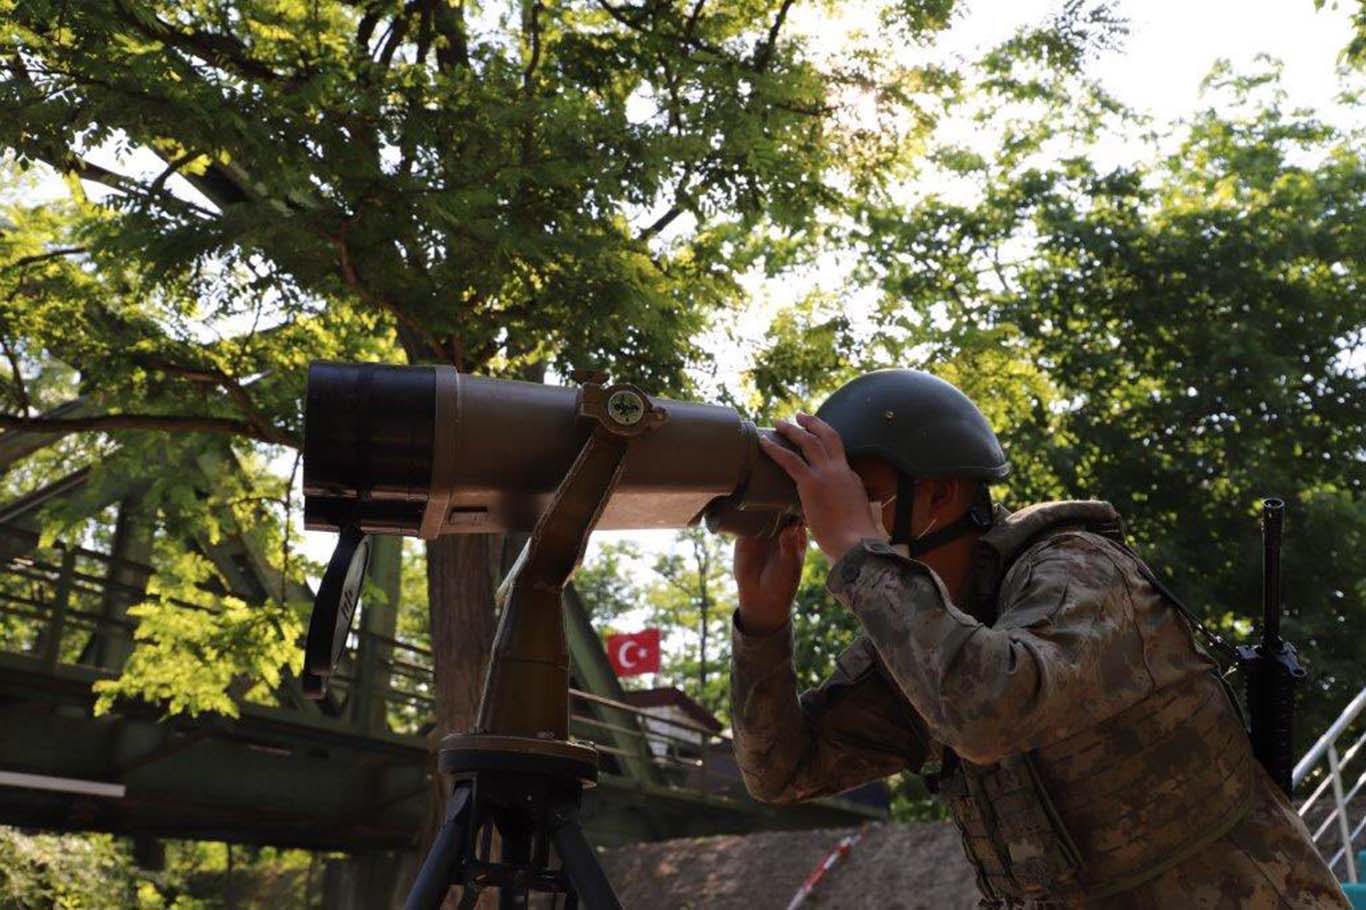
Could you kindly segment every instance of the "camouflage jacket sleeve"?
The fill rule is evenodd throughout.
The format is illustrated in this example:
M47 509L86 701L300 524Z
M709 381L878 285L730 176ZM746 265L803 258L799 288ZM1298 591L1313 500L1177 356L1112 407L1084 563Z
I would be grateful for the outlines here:
M1141 626L1147 622L1170 630L1169 611L1157 605L1152 615L1136 616L1131 591L1142 582L1120 551L1095 534L1069 531L1050 536L1021 555L1003 580L995 624L988 626L953 605L939 577L923 563L901 556L884 543L868 540L845 555L832 569L826 587L857 616L892 678L928 726L930 735L970 761L984 765L1059 740L1137 702L1155 687Z
M793 631L790 623L771 635L748 635L733 621L731 693L735 755L749 792L758 800L783 803L840 792L907 768L918 771L931 747L922 722L882 672L870 643L861 637L839 657L837 671L820 686L798 695L793 661Z

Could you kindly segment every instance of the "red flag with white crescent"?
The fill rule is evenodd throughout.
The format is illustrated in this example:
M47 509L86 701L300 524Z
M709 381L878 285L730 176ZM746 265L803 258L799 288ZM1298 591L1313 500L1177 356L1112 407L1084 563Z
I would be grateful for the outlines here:
M623 634L614 634L607 637L606 648L611 665L619 677L632 676L650 672L658 672L660 667L660 629L652 628L637 633Z

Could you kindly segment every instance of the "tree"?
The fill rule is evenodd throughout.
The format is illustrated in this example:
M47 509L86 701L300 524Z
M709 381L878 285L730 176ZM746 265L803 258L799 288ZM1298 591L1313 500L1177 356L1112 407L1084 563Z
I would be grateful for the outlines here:
M826 586L830 565L824 554L813 546L808 552L793 607L792 620L794 631L794 665L800 690L817 686L835 671L837 658L862 630L856 617L828 593Z
M1357 0L1357 8L1351 18L1352 35L1343 50L1341 57L1348 64L1359 67L1366 62L1366 3L1361 0ZM1338 0L1315 0L1315 8L1321 10L1326 7L1336 10L1338 6ZM1352 0L1347 0L1349 6Z
M643 558L638 546L629 541L618 541L598 547L593 556L585 561L574 574L573 584L592 622L600 628L628 612L644 606L642 590L635 576L634 565Z
M301 851L210 842L155 841L156 849L141 856L138 848L104 834L62 835L27 833L0 826L0 903L9 910L216 910L280 907L309 910L317 905L318 855Z
M100 909L127 906L134 889L126 868L126 858L111 838L99 836L91 838L65 838L49 835L26 836L14 829L0 826L0 857L4 860L0 877L0 894L5 906L23 910L60 906L87 906Z
M645 590L645 600L650 609L652 622L683 639L681 646L672 642L662 667L663 674L674 678L687 693L714 713L726 718L729 713L728 675L730 618L735 606L729 542L696 527L677 534L674 550L658 557L653 567L655 579Z
M1286 110L1275 65L1267 62L1261 71L1242 77L1221 66L1206 80L1211 105L1152 146L1173 151L1114 169L1100 169L1082 152L1044 164L1030 158L957 156L953 162L980 187L977 201L966 205L931 196L905 224L901 240L883 245L884 318L937 309L935 322L909 326L908 339L922 361L962 383L1005 421L999 422L1017 472L1009 491L1020 502L1057 495L1104 498L1116 503L1141 551L1194 606L1228 631L1247 633L1260 608L1257 498L1272 493L1289 499L1286 575L1290 582L1286 628L1315 671L1301 733L1306 744L1363 682L1359 641L1337 633L1366 618L1360 551L1366 443L1366 378L1360 365L1366 315L1360 303L1366 248L1362 202L1366 171L1361 132L1335 128L1307 112Z
M24 168L39 162L67 179L69 201L11 210L2 327L8 346L11 409L0 425L67 432L159 431L225 435L238 456L261 448L278 459L298 443L302 364L318 356L439 361L464 370L534 379L580 366L601 367L660 391L686 391L688 367L704 359L694 340L714 317L742 297L734 276L754 266L777 272L818 245L824 225L899 168L953 82L933 67L896 67L874 45L822 69L801 41L787 39L793 2L511 4L244 0L184 4L152 0L29 0L3 4L0 141ZM492 591L514 542L472 535L429 543L427 566L440 727L451 731L469 724L493 627ZM99 392L96 412L78 420L38 417L21 380L53 357L80 371L80 389ZM922 41L947 23L951 2L881 6L887 27ZM869 128L844 115L854 101L910 115L895 128ZM162 436L119 435L130 464L163 447ZM167 499L192 500L183 480L167 480ZM170 446L189 453L205 442L195 435Z

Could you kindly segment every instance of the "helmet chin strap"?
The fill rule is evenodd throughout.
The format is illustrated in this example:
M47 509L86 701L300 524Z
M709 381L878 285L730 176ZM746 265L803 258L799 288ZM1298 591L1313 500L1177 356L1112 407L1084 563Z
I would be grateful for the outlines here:
M915 493L915 479L906 474L898 472L894 522L891 535L891 541L892 545L903 544L911 546L910 534Z
M914 540L910 539L916 479L900 473L898 478L895 523L891 538L892 544L907 544L911 557L917 557L941 547L969 533L984 531L992 526L992 512L989 494L985 490L961 517L935 532Z

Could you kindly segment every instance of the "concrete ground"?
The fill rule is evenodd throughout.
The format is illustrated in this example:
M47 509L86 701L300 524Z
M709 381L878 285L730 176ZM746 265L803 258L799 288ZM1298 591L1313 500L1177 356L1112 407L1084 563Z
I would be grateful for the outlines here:
M634 845L601 851L602 863L627 910L783 910L809 874L851 829L825 829L683 839ZM948 823L900 824L871 824L846 858L826 874L803 906L803 910L973 910L978 896L971 869L964 858L957 831Z

